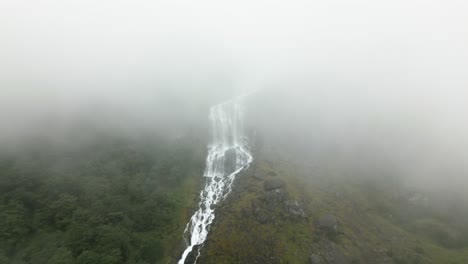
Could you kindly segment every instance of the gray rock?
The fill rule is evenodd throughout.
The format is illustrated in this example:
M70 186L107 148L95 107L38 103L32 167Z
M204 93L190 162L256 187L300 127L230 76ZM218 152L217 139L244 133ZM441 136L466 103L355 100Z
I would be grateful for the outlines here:
M272 179L264 182L264 189L267 191L279 189L285 186L285 182L279 179Z
M286 201L288 197L288 194L282 189L278 189L274 190L271 190L266 192L265 197L264 199L266 208L270 210L274 210L277 208L281 208L283 205L284 201Z
M285 209L288 214L294 217L306 218L307 216L307 215L302 208L297 200L293 200L295 201L286 201L285 204Z
M260 181L262 181L266 179L266 175L265 173L261 171L257 171L254 175L254 178Z
M231 174L236 170L237 160L237 154L235 149L230 149L225 152L225 157L224 166L226 175L230 175Z
M323 258L319 255L312 253L309 257L309 263L312 264L320 264L324 263L323 260Z
M324 214L326 215L322 215L316 222L317 225L321 230L329 232L336 232L338 227L338 221L337 217L331 214Z

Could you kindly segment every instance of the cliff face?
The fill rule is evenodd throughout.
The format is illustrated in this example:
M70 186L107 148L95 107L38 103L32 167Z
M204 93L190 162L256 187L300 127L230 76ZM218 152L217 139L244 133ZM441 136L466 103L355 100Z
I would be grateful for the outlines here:
M278 156L274 157L264 152L257 151L253 154L256 159L249 169L237 176L231 193L228 198L216 208L216 217L207 240L203 246L198 263L332 263L340 264L351 263L465 263L468 256L465 243L456 248L450 248L421 230L413 227L423 219L430 221L436 221L433 214L421 211L421 205L417 205L407 198L408 191L402 189L397 192L384 183L380 185L365 179L348 180L344 179L325 168L300 166ZM395 212L409 209L412 205L410 211L421 212L418 216L404 216L408 219L400 219ZM440 224L447 228L456 228L450 226L449 221L440 220ZM457 239L441 228L441 232L446 232L447 239ZM386 204L399 200L390 207Z

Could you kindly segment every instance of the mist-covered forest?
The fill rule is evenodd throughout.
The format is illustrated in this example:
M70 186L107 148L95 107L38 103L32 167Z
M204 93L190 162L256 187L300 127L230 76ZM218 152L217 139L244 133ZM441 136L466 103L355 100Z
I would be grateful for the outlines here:
M468 37L468 3L461 0L395 0L391 1L351 0L310 1L206 0L137 1L45 0L41 1L0 1L0 264L190 264L194 263L311 264L468 264Z
M334 144L322 143L320 150L306 152L293 144L279 143L277 136L251 127L253 153L256 159L253 165L238 178L229 197L218 209L218 220L214 224L199 261L203 263L306 263L317 256L327 263L378 263L383 260L393 263L464 263L468 244L468 210L464 195L406 184L402 175L384 160L361 156L343 163L343 152ZM198 193L203 184L202 178L206 149L207 133L191 128L177 136L117 133L116 131L90 130L90 124L86 129L66 135L59 141L44 137L31 139L1 155L1 263L174 263L183 249L182 234L187 220L198 202ZM339 220L337 229L329 227L327 222L318 224L322 215L331 215ZM279 188L266 186L278 180L283 183ZM369 162L370 166L360 166L358 161Z
M2 153L0 165L1 181L0 233L1 263L154 263L166 259L178 244L182 233L186 215L191 208L199 183L203 168L204 146L194 135L169 139L161 136L141 136L137 138L111 133L91 133L87 131L75 132L64 137L69 142L81 137L81 144L48 141L44 138L38 138L30 141L22 148L9 153Z

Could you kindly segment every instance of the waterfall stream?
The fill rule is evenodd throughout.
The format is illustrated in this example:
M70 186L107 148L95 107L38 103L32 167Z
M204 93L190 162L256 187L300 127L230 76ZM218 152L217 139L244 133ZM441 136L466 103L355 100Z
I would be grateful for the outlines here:
M210 109L209 117L212 131L212 142L209 144L204 175L206 178L206 184L200 195L199 209L193 214L184 231L184 237L187 247L178 263L184 264L189 253L193 251L195 246L203 244L208 234L211 225L215 217L215 206L229 194L236 175L241 171L249 166L253 159L248 146L247 138L244 132L243 122L244 122L243 96L212 106ZM200 254L198 247L195 263Z

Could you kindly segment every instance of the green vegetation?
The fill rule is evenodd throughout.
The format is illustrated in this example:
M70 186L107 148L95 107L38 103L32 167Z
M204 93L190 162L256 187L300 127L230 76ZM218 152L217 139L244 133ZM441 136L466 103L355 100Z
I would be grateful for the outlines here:
M203 179L201 175L204 169L205 145L203 141L192 138L165 139L161 137L141 137L137 140L127 137L102 136L91 140L80 140L81 144L53 143L29 144L27 148L0 156L0 263L30 264L137 264L174 263L184 249L180 239L186 223L194 210ZM437 194L418 191L403 186L396 178L352 175L356 173L331 163L313 166L296 163L284 156L274 156L275 151L255 152L256 160L248 170L238 176L229 197L216 208L216 217L207 240L201 251L199 263L314 263L315 259L327 264L338 263L437 263L462 264L468 262L468 209L461 199L441 197ZM334 230L334 218L338 229Z
M340 171L338 167L312 166L294 163L281 157L274 157L271 152L256 153L256 161L252 168L237 178L232 192L228 199L217 211L217 219L214 224L208 240L202 250L201 263L325 263L329 264L374 263L420 264L425 263L468 263L467 225L468 208L460 204L462 200L449 200L430 193L419 192L405 187L395 178L389 178L351 176L349 171ZM338 221L338 229L334 231L318 223L322 216L328 214L335 216ZM305 211L308 217L298 217L286 209L287 201L298 201L299 206ZM281 179L287 184L280 189L269 191L265 189L263 183L273 179ZM284 199L272 200L273 206L268 201L270 193L284 194ZM312 258L318 259L323 262L312 262Z
M79 145L43 143L3 155L0 160L0 263L67 264L167 263L180 245L183 229L196 199L204 163L204 143L182 138L172 141L148 138L136 140L106 136L85 142Z

